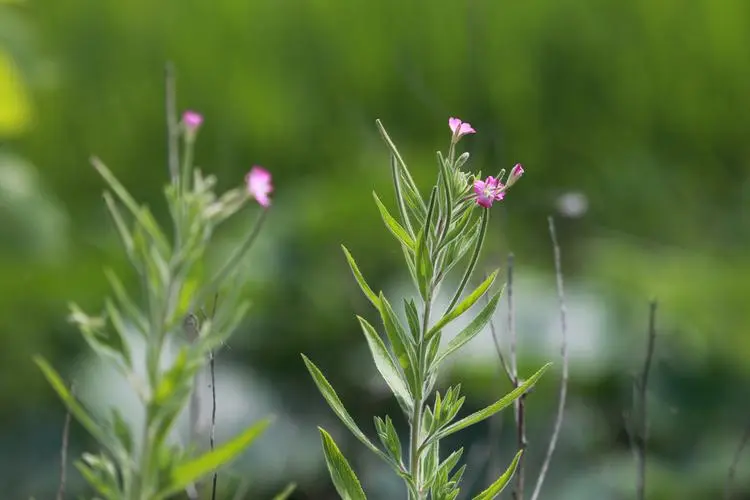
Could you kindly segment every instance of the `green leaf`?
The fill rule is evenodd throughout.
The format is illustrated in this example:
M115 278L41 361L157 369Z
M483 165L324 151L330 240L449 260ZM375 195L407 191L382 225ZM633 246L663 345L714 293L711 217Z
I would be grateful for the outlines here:
M374 420L378 435L382 443L396 462L401 462L402 458L402 451L400 439L393 425L391 418L387 414L384 421L379 417L374 417Z
M433 265L430 259L430 254L428 242L431 231L432 217L435 208L437 196L437 188L433 187L429 201L429 206L424 226L419 232L416 245L415 260L414 258L417 281L417 285L422 297L426 300L427 296L427 290L431 282L433 275Z
M128 315L130 319L134 322L138 331L141 335L145 335L148 330L148 323L146 319L130 297L127 292L123 284L111 269L105 269L104 274L109 282L121 310Z
M351 254L345 246L341 245L346 257L347 261L356 280L364 294L376 308L380 308L380 302L377 295L373 291L366 282L355 261Z
M446 311L446 314L449 314L459 299L475 268L486 235L489 218L489 209L483 209L482 214L480 231L471 258L457 290Z
M45 359L39 356L33 358L52 387L67 407L70 412L89 433L101 444L114 453L118 450L111 445L111 441L101 426L99 426L70 392L57 372L49 365Z
M74 464L75 466L84 478L89 484L94 489L107 500L115 500L120 498L116 489L90 467L80 460L77 460Z
M359 440L372 451L389 463L392 463L388 456L372 443L359 428L344 406L334 389L326 379L321 371L302 353L303 360L317 387L334 412L358 440Z
M334 485L342 500L366 500L366 497L359 481L348 462L341 452L332 438L325 430L319 427L327 466Z
M375 192L373 192L373 196L380 212L382 219L392 234L404 245L413 252L415 249L415 243L412 237L408 233L388 211Z
M449 342L444 351L437 358L431 366L435 368L448 356L470 341L483 330L492 317L495 311L503 292L503 289L495 294L479 313L470 323Z
M411 412L413 405L413 400L400 369L395 365L391 356L384 343L376 331L366 320L361 317L357 316L365 336L376 366L381 375L403 407L407 415Z
M408 214L403 193L401 186L401 175L398 161L395 155L391 154L390 156L391 160L391 168L392 178L394 185L394 190L398 206L402 221L410 235L413 237L414 233L411 221Z
M390 304L381 291L379 296L380 304L379 310L381 319L385 328L385 332L395 355L404 371L408 373L409 368L414 360L416 360L416 353L413 348L410 340L404 328Z
M523 453L523 450L519 450L507 470L494 482L485 490L473 498L473 500L493 500L501 493L512 477L516 470L520 459Z
M169 245L166 238L159 228L158 225L148 209L141 207L114 175L104 164L100 159L92 156L91 163L109 185L117 196L129 210L155 243L159 251L163 255L168 255L169 251Z
M295 490L297 486L296 483L289 483L280 493L273 497L273 500L287 500Z
M442 429L429 438L421 447L425 447L432 441L442 439L465 428L482 421L490 417L508 406L534 386L537 381L550 366L553 363L547 363L521 385L493 404L466 417Z
M448 312L431 328L426 337L429 339L438 331L472 307L484 294L494 282L499 270L495 270L477 288L456 307Z
M267 418L258 422L230 441L199 457L178 465L173 470L169 487L157 494L157 498L164 498L184 489L188 485L192 483L221 466L232 461L260 436L271 423L271 419Z
M423 214L426 207L420 196L416 185L403 159L392 140L385 129L381 121L377 118L376 124L383 138L396 160L406 184L404 187L408 200L408 195L411 195L415 198L411 201L416 202L414 207L420 209Z
M105 191L103 195L104 200L117 229L127 253L128 256L136 267L140 267L139 264L135 258L133 237L119 210L115 201L110 193Z
M133 447L133 442L130 428L120 412L120 411L113 407L112 409L112 428L118 440L128 454L132 453Z

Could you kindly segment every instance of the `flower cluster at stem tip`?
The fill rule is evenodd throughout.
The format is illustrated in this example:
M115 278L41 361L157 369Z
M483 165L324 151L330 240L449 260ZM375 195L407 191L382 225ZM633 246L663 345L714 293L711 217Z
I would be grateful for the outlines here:
M524 173L524 167L518 162L512 169L505 184L498 178L489 175L485 180L479 179L475 179L473 184L476 203L485 208L490 208L494 202L503 200L506 190L516 182ZM475 134L476 131L471 124L455 117L449 117L449 127L452 132L452 145L456 144L462 136L469 134Z
M262 207L266 208L270 206L271 202L269 195L273 191L272 178L270 172L260 166L254 165L246 176L245 180L248 194L259 203ZM182 125L186 133L190 139L194 138L203 121L203 116L195 111L187 110L182 114Z

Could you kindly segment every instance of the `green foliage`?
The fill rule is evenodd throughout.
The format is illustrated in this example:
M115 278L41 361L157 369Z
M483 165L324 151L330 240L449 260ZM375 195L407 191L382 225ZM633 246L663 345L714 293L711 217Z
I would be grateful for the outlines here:
M348 462L341 453L336 444L329 434L321 428L319 428L323 444L323 448L327 465L335 487L340 496L344 500L367 500L359 481Z
M424 405L437 379L439 363L482 331L495 311L502 292L497 292L475 318L440 352L441 332L454 320L467 312L491 289L497 275L496 270L461 301L463 289L473 274L486 233L490 210L481 208L481 228L477 230L466 223L475 207L469 195L470 176L458 171L454 148L460 137L454 133L447 161L438 153L440 167L437 184L432 189L426 211L422 212L423 205L406 164L379 120L378 127L392 154L391 166L401 221L395 219L375 194L375 201L385 226L402 246L406 263L423 303L421 319L414 300L404 299L408 330L396 315L382 292L377 294L370 288L351 254L344 248L346 259L362 292L380 312L388 343L383 341L374 327L362 317L358 318L376 367L397 400L410 427L408 466L404 463L400 441L390 417L375 417L375 427L384 451L374 445L357 426L332 387L317 367L303 354L303 359L319 390L335 413L356 437L391 466L404 481L411 500L454 500L460 492L459 484L464 468L450 476L463 451L455 451L440 463L440 440L458 431L489 418L529 391L550 365L545 365L527 380L497 402L458 421L454 421L464 401L459 386L450 388L443 397L436 392L434 408ZM341 498L364 498L359 482L346 461L328 435L321 429L329 472ZM430 321L436 291L452 266L463 257L469 245L474 248L459 285L448 307L431 326ZM515 470L520 451L510 469L482 495L482 499L494 498L503 488ZM469 156L462 154L460 165L464 165ZM454 199L453 192L462 197Z
M260 421L230 441L200 456L187 452L195 443L182 447L171 444L166 439L195 389L195 374L207 365L209 353L228 338L249 306L233 288L225 288L227 275L244 257L257 236L262 218L221 269L206 281L201 280L200 264L216 228L243 207L250 198L247 190L236 188L219 197L212 191L217 179L204 175L191 164L194 132L185 129L183 170L166 188L165 193L174 227L174 239L170 241L148 208L137 201L102 162L95 158L91 161L111 190L104 193L104 199L132 266L141 279L144 296L137 302L130 297L118 276L112 271L105 272L115 299L105 299L103 314L91 317L75 304L71 305L70 318L92 350L114 365L133 386L145 410L144 432L136 448L131 429L116 409L109 422L97 422L67 388L58 373L41 357L35 357L36 363L71 413L106 451L106 455L85 454L75 465L88 483L104 498L114 500L160 500L175 495L240 455L270 425L268 420ZM146 379L135 370L128 338L132 330L146 340ZM165 371L159 366L168 339L181 344L177 357ZM215 295L210 317L203 312L208 295ZM226 299L217 305L219 292Z

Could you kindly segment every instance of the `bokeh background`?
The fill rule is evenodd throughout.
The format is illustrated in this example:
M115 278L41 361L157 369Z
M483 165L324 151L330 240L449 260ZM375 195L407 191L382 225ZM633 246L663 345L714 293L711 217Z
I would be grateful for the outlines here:
M571 361L570 394L562 436L541 498L567 500L634 498L635 470L623 416L631 408L632 378L643 362L649 299L659 299L658 334L649 397L648 499L719 499L732 455L750 415L750 140L750 3L745 0L396 1L100 0L0 2L0 483L3 499L52 498L57 484L64 409L30 359L36 352L48 357L97 409L112 404L136 411L122 383L93 359L65 317L69 300L96 311L108 289L102 271L108 265L127 278L129 269L101 199L103 184L87 161L91 153L100 156L136 196L166 218L161 188L166 180L163 69L166 60L175 61L179 109L193 108L206 115L197 150L197 163L219 176L222 189L236 186L253 163L273 172L276 189L270 219L244 270L255 308L217 360L220 440L270 412L278 415L275 426L219 481L227 498L239 480L250 482L249 498L269 498L291 480L300 485L294 499L335 499L323 460L315 426L327 427L352 462L371 499L403 498L400 482L343 429L314 388L298 355L303 351L323 369L359 423L372 434L372 416L398 410L372 365L354 315L373 316L349 272L338 245L346 242L372 285L394 296L411 292L399 249L382 226L370 193L374 189L392 204L387 154L373 122L382 119L425 191L436 174L434 151L448 149L448 116L468 119L479 132L461 143L472 155L472 169L493 172L522 161L528 174L495 209L481 271L504 265L508 252L516 254L515 292L522 373L529 374L547 360L558 361L528 400L529 435L528 478L535 477L551 430L559 377L560 329L546 216L556 216L568 296ZM511 411L459 435L469 461L465 492L479 492L516 451ZM469 410L484 406L510 389L500 373L489 332L484 332L451 367L442 384L462 380ZM218 260L251 225L254 214L246 213L221 235L213 258ZM78 454L94 445L82 429L73 426L70 452ZM738 472L739 489L750 499L750 461L742 460ZM85 491L74 470L70 473L68 492ZM495 318L506 341L504 305Z

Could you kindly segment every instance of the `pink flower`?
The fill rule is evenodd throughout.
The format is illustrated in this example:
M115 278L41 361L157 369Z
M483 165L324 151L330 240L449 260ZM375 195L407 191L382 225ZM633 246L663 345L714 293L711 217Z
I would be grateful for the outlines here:
M505 186L495 178L490 176L484 181L477 179L474 183L474 189L476 196L476 203L485 208L490 208L495 200L499 201L503 199L505 194L503 190Z
M203 117L198 113L190 110L186 110L183 114L182 120L184 125L189 132L195 132L201 125L203 121Z
M524 173L524 169L522 165L523 164L517 163L513 168L510 173L511 177L517 177L515 178L522 176Z
M507 187L509 187L516 183L524 173L524 167L518 162L512 169L508 177L507 182Z
M463 135L476 133L471 124L467 122L463 122L460 118L450 117L449 120L449 126L454 136L456 141L460 139Z
M268 195L272 192L273 188L271 181L271 174L266 170L259 166L253 166L249 173L247 174L246 179L248 193L262 206L266 207L270 206L271 201Z

